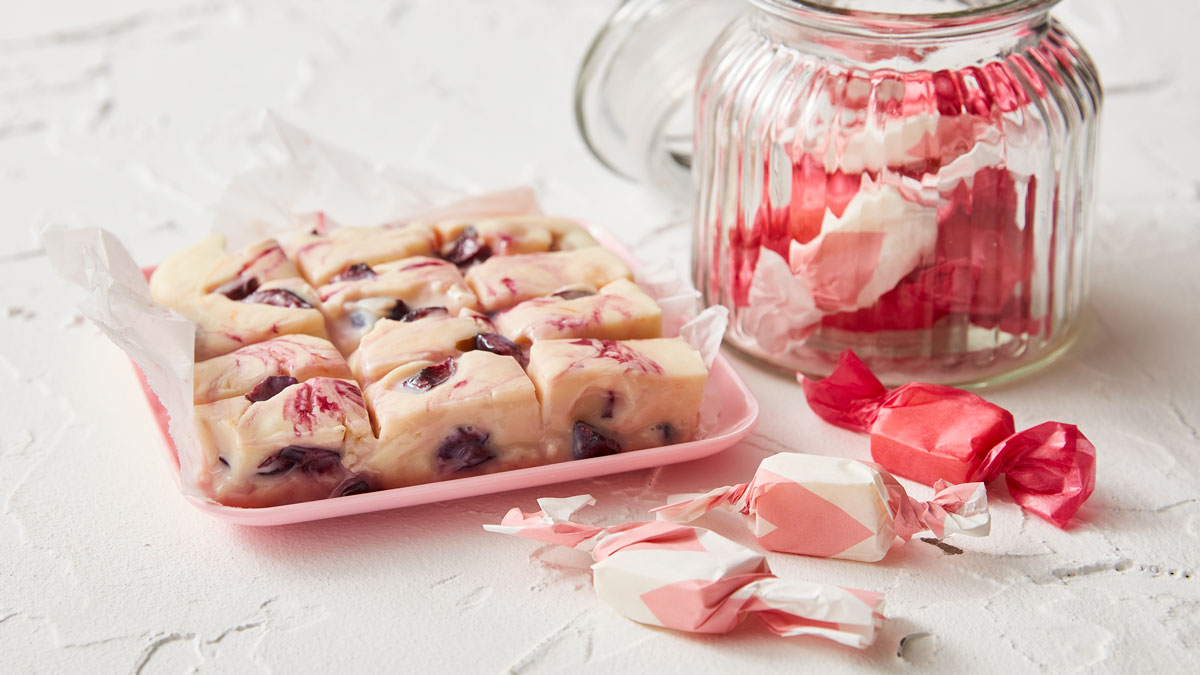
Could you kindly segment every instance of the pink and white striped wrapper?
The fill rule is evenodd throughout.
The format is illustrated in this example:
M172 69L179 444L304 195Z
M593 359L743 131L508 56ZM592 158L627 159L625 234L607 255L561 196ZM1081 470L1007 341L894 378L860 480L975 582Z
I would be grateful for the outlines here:
M625 617L644 624L698 633L726 633L738 626L747 614L755 614L772 632L784 637L815 635L857 648L869 647L883 618L884 597L879 593L802 581L780 579L771 573L764 557L718 534L698 528L663 522L630 522L608 527L591 526L569 520L578 510L595 503L590 494L561 499L545 498L537 500L542 511L527 514L515 508L508 512L500 525L484 525L484 529L588 551L593 555L593 584L599 597Z
M896 542L906 542L915 534L929 529L938 539L953 533L984 537L991 531L985 484L977 483L949 484L941 480L934 486L937 491L933 499L924 503L909 496L903 486L884 468L855 460L794 453L781 453L763 460L750 483L717 488L703 495L679 495L670 497L668 505L651 510L663 521L689 522L716 508L742 513L760 545L772 551L871 562L881 561Z

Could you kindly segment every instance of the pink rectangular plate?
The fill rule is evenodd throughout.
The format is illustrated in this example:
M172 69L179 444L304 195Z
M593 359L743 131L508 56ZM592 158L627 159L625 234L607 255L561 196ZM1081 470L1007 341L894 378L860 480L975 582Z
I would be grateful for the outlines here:
M698 459L714 454L735 444L751 431L758 417L758 404L746 385L723 355L717 355L710 372L711 394L720 397L719 419L706 437L689 442L619 454L547 465L336 498L264 508L243 508L226 506L205 498L189 495L184 495L195 507L214 516L242 525L261 526L282 525L438 502L642 469ZM143 387L164 439L177 483L180 479L178 453L167 431L168 414L142 377ZM615 251L631 264L636 262L631 254L608 233L594 226L588 226L589 231L605 246Z

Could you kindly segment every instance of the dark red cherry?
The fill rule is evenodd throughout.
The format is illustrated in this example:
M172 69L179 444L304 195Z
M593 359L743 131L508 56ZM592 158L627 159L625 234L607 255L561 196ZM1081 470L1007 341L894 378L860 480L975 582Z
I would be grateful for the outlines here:
M254 277L244 278L238 277L220 286L212 292L223 295L232 300L238 301L243 299L255 291L259 286L259 280Z
M308 309L313 308L311 304L303 298L290 290L279 288L258 290L247 296L242 301L247 303L264 304L287 308Z
M448 315L447 308L439 306L430 306L416 309L409 311L402 317L398 320L405 322L411 322L434 315Z
M616 440L606 436L594 427L582 421L576 421L573 432L572 459L580 459L617 454L621 452L621 446Z
M283 375L266 377L255 386L245 397L252 402L258 402L267 400L273 397L288 387L299 382L295 377Z
M479 465L494 458L494 454L487 445L489 434L478 431L471 427L458 427L455 431L445 438L436 451L436 457L439 474L444 475Z
M397 300L387 315L388 319L399 321L403 321L405 316L410 312L409 308L403 300Z
M460 266L468 265L485 261L492 255L490 246L479 241L477 231L472 227L468 226L461 232L443 253L442 257L446 260Z
M347 478L333 490L332 496L339 497L361 494L373 491L372 486L364 479L353 476Z
M378 276L370 266L365 263L357 263L348 266L334 276L330 278L329 283L334 283L348 281L355 281Z
M475 348L504 356L512 356L525 368L528 364L528 358L521 347L507 338L497 333L482 333L475 336Z
M654 425L653 429L657 431L662 435L663 443L666 444L670 444L675 442L677 433L673 426L669 423L663 422Z
M404 381L404 386L412 391L426 392L448 380L454 373L456 369L454 361L449 358L440 363L426 367Z
M340 465L340 454L332 450L299 446L287 446L276 453L264 459L258 467L258 475L266 476L282 474L297 468L305 473L325 473Z
M558 297L567 300L574 300L579 298L591 296L596 294L595 292L581 289L568 289L553 294L554 297Z

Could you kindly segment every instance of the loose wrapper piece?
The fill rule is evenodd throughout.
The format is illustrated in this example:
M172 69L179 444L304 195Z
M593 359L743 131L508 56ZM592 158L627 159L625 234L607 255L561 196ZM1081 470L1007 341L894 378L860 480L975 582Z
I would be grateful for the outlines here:
M793 453L781 453L763 460L750 483L718 488L703 495L672 496L667 505L653 510L661 521L689 522L717 508L742 513L761 546L774 551L869 562L881 561L896 542L907 542L915 534L929 529L938 538L957 533L985 537L991 529L985 487L981 482L952 485L938 480L936 496L925 503L912 498L892 475L878 466L848 459Z
M989 482L1003 474L1013 499L1025 509L1062 528L1094 491L1096 454L1093 444L1073 425L1051 421L1017 433L1011 413L969 392L941 385L911 383L888 391L858 357L847 349L833 374L818 382L800 377L811 409L824 420L841 427L870 434L872 458L891 473L930 485L939 480Z
M608 527L589 526L569 520L577 511L595 502L588 494L570 498L537 500L542 510L531 515L513 508L499 525L484 525L485 530L528 538L591 552L594 587L599 597L625 617L644 624L700 633L729 633L749 614L754 614L779 636L816 635L858 648L870 646L883 619L883 595L873 592L779 578L772 574L763 556L708 530L661 522L631 522Z

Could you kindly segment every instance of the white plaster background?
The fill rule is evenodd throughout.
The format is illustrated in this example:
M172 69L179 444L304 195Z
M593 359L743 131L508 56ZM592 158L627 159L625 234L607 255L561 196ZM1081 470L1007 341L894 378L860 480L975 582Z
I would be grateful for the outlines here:
M45 222L106 226L121 235L141 261L152 262L206 232L211 206L231 175L270 159L270 145L258 132L264 107L375 161L425 169L448 181L480 189L532 183L550 211L596 221L655 254L685 250L680 215L647 191L611 175L589 156L572 126L573 77L587 43L615 3L575 0L298 2L234 0L9 0L0 5L0 585L0 672L658 672L1031 671L1184 672L1196 658L1200 631L1200 356L1200 178L1195 30L1200 12L1194 0L1125 3L1070 0L1062 7L1099 60L1108 88L1094 253L1093 322L1071 354L1037 376L987 393L1026 426L1051 418L1078 423L1100 450L1098 489L1073 529L1060 532L997 495L993 536L953 542L967 551L955 557L916 541L875 565L771 555L777 573L887 591L889 620L874 648L859 652L814 639L781 640L749 622L730 636L697 637L631 624L595 601L581 556L481 531L514 504L530 509L536 496L593 492L601 503L592 516L604 522L640 518L669 493L745 480L762 457L781 449L866 457L866 440L816 421L794 384L738 363L762 403L762 420L750 440L712 459L681 466L352 518L272 529L244 529L213 520L188 506L172 485L156 432L126 358L73 309L74 291L51 275L34 235ZM897 641L915 631L933 635L899 659Z

